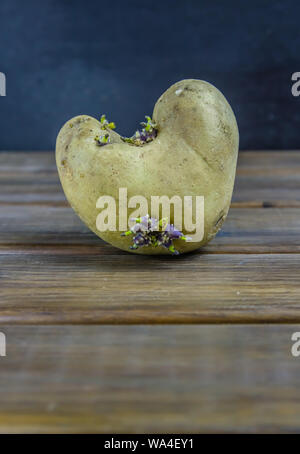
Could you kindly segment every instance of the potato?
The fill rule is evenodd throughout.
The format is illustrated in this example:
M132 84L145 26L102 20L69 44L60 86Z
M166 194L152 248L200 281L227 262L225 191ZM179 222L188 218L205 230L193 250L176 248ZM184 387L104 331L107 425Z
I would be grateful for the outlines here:
M77 116L66 123L59 132L56 145L56 160L60 178L66 197L73 208L86 225L97 235L109 243L123 250L144 254L168 254L176 251L183 253L194 250L204 245L213 238L220 228L228 213L234 184L238 151L239 135L235 117L230 106L220 91L207 82L192 79L181 81L171 86L158 100L154 108L152 125L149 117L146 129L153 133L148 142L127 141L110 128L114 126L85 115ZM193 201L200 196L204 197L203 235L195 241L183 241L186 236L194 236L186 228L183 209L180 230L184 237L175 237L170 248L166 247L160 242L132 250L133 235L121 235L128 227L119 228L120 213L119 208L120 195L119 188L127 188L127 200L135 196L143 196L148 204L149 215L154 215L149 209L152 202L151 196L166 196L170 199L174 196L183 201L186 196L191 196ZM98 231L97 220L101 212L98 198L110 195L116 202L116 231ZM170 216L167 222L177 228L175 209L171 204ZM131 218L134 208L128 208L128 218ZM192 220L196 221L195 205ZM160 206L159 216L163 214Z

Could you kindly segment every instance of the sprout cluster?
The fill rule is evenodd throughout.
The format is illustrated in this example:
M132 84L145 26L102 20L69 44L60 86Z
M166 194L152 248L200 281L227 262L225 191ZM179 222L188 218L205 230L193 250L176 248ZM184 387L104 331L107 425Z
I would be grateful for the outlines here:
M153 121L150 116L145 116L147 122L142 122L141 124L143 128L141 130L137 130L133 136L129 138L120 136L124 142L132 144L137 146L141 146L151 141L156 137L157 133L156 125ZM110 143L110 137L108 132L105 132L101 135L96 135L95 140L100 147L109 143ZM112 130L116 128L115 122L110 122L107 120L105 115L102 115L100 121L101 125L101 129L105 131L108 129Z
M142 122L140 125L144 127L140 130L137 130L133 136L129 138L122 137L122 138L125 142L140 146L144 145L146 143L150 142L156 137L157 133L157 125L153 121L150 116L145 116L146 120L146 122Z
M110 137L108 133L106 132L99 136L98 134L95 138L95 140L99 146L102 146L108 144L110 141ZM100 119L101 127L101 129L105 131L107 128L112 130L116 128L115 123L113 122L108 122L105 115L102 115Z
M133 235L133 243L130 247L130 249L135 250L140 247L149 246L156 247L161 246L166 248L174 255L178 255L179 253L174 247L173 240L178 239L185 241L190 241L190 238L183 235L183 233L176 229L173 224L169 224L167 219L163 219L159 220L152 218L147 214L146 216L132 219L136 223L131 228L131 229L121 234L123 236Z

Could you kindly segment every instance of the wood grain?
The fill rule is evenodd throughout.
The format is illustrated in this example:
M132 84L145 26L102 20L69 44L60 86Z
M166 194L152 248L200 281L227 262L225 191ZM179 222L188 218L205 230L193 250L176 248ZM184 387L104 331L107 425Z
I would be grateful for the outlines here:
M291 355L291 334L300 330L300 326L275 326L209 326L87 327L5 327L4 331L7 338L7 357L0 357L0 433L216 433L245 433L300 432L300 413L299 386L300 374L299 359Z
M0 322L5 323L35 324L124 323L275 323L298 322L300 318L299 278L300 226L299 194L300 182L300 152L246 152L239 155L237 183L232 208L222 230L214 241L197 253L182 257L138 257L120 251L101 241L86 228L66 203L58 180L53 153L0 153L0 265Z
M201 251L182 257L142 257L120 251L101 241L86 228L68 206L58 180L53 152L15 153L0 153L0 330L7 335L7 357L0 357L0 433L190 433L299 432L300 409L298 385L300 378L299 359L291 356L291 333L300 330L300 326L287 323L300 323L300 152L240 152L233 203L227 220L218 236Z
M1 277L0 300L0 323L50 323L55 324L68 323L217 323L300 322L300 289L299 282L300 254L206 254L196 253L179 257L159 257L137 256L124 253L105 254L105 249L103 254L96 255L92 253L84 255L56 253L40 254L1 254L0 259Z
M0 227L0 252L24 253L28 251L46 253L56 250L58 254L65 253L69 250L78 254L119 254L118 250L103 242L86 227L70 207L58 207L38 205L23 205L19 204L11 206L1 206ZM212 253L293 253L300 251L300 210L296 208L270 208L266 209L258 208L236 208L230 210L227 218L216 238L204 248L201 252Z
M236 184L233 196L233 206L252 206L256 207L271 206L300 207L300 155L299 151L261 152L241 152L239 155ZM55 164L54 152L35 152L27 153L0 152L0 204L42 204L46 206L68 206L60 185Z

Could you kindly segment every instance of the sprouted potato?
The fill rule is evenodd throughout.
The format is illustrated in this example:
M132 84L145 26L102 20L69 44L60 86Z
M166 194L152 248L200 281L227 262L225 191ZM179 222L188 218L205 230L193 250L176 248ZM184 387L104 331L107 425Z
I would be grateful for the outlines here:
M104 115L98 120L85 115L77 116L66 123L59 133L56 146L56 160L60 178L66 196L72 207L88 227L105 241L123 250L144 254L175 254L189 252L207 244L216 234L221 227L228 213L234 184L238 151L239 136L236 120L231 108L222 93L209 83L198 80L183 80L171 86L160 98L155 105L152 118L148 116L142 125L142 129L129 138L122 137L115 130L115 124L108 121ZM151 217L151 213L143 213L136 218L131 228L119 229L119 211L116 211L116 230L99 231L97 227L97 218L100 211L96 201L102 196L110 196L119 204L119 188L126 188L128 200L135 195L143 196L151 207L151 196L180 197L183 201L185 196L204 196L204 234L199 241L188 241L191 232L186 231L183 218L180 230L174 222L174 214L171 210L169 219L160 219ZM152 230L154 224L159 226L158 230Z

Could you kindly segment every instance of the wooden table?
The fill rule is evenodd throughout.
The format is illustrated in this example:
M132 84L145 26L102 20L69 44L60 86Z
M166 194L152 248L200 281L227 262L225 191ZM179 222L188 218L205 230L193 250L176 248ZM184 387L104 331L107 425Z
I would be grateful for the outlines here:
M300 151L283 152L241 152L232 206L227 220L215 240L201 251L177 258L136 256L114 249L89 232L68 206L58 180L53 152L0 153L0 329L7 337L7 357L0 357L0 432L85 432L124 433L221 432L300 432L300 358L291 355L291 333L300 330Z

